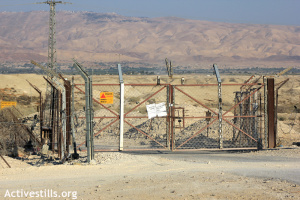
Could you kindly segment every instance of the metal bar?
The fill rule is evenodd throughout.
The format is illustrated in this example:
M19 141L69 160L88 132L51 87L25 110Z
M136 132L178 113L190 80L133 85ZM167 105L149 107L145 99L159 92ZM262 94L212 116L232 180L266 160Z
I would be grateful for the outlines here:
M106 117L94 117L94 119L99 119L108 118L115 119L119 119L119 116L114 117L110 117L104 116ZM78 117L78 119L86 119L86 117ZM130 118L132 117L127 117ZM139 118L138 116L137 118ZM146 118L148 118L147 116Z
M210 108L205 105L196 99L191 96L180 89L176 86L175 87L175 88L190 98L201 105L202 106L209 110L215 114L217 115L217 113ZM185 84L184 87L186 86Z
M247 84L254 76L253 74L246 82L245 80L245 84ZM240 90L243 90L241 89L245 86L244 85L240 87Z
M162 144L147 134L133 125L125 120L123 121L125 122L132 127L147 137L155 142L161 146L165 148L168 148Z
M117 116L120 116L113 111L99 102L94 98L92 98L94 102L95 102L103 107L109 111L113 114ZM75 88L77 89L84 94L86 93L82 90L83 89L78 88L75 84Z
M124 83L122 73L122 69L120 64L118 64L119 79L120 85L120 122L119 126L120 134L119 139L120 141L119 146L119 150L122 151L123 149L123 142L124 126L124 95L125 97Z
M91 84L94 86L118 86L121 84ZM73 86L83 86L86 84L76 84Z
M176 147L175 151L176 150L185 144L192 139L198 135L204 130L208 128L210 126L216 121L218 120L216 119L214 120L207 125L203 128L194 134L194 135L187 139L187 140L177 147Z
M275 114L274 89L274 78L268 78L267 81L268 87L267 85L268 93L268 146L269 148L273 148L276 147L276 137L274 129L275 125L275 118L274 114Z
M92 81L91 77L88 74L78 62L74 59L73 60L74 62L73 67L75 67L80 73L82 77L85 81L85 88L86 108L86 128L87 132L86 132L87 152L87 162L90 163L94 158L94 151L93 132L93 104L92 99L93 101Z
M60 74L59 73L60 78L64 81L64 85L66 94L66 100L65 98L66 104L66 109L65 107L66 117L66 150L69 156L70 151L71 139L71 89L71 82L67 80Z
M52 80L49 80L44 77L48 82L49 83L54 87L53 81L61 90L61 96L62 94L61 101L62 99L61 103L62 107L61 108L61 112L62 130L61 151L61 155L62 159L63 159L65 155L65 151L67 151L67 126L66 105L66 90L64 86L55 78L57 77L53 77Z
M166 127L167 143L167 147L170 151L171 142L170 133L170 111L171 113L170 108L171 101L170 92L170 84L169 86L168 84L166 93L167 97L166 99L167 103L167 112L166 123Z
M71 97L72 101L71 106L71 122L72 138L74 154L74 157L77 158L79 157L79 154L77 153L75 133L75 125L74 120L75 114L75 110L74 106L75 106L74 100L75 102L74 89L74 75L72 78L72 82L71 87L72 85L71 92L72 90Z
M131 112L141 105L152 97L154 96L164 89L166 87L162 87L162 88L158 90L158 91L151 95L147 98L132 109L126 113L125 113L124 117L125 117Z
M125 84L125 86L157 86L157 84ZM169 84L160 84L160 86L166 86Z
M235 83L237 84L228 83L224 83L221 85L226 86L240 86L238 85L245 86L251 86L264 85L261 83L251 83L243 84Z
M53 76L52 80L53 81L49 80L48 81L52 82L52 81L60 87L62 96L62 105L61 110L62 118L62 156L65 156L65 150L68 154L67 147L67 127L66 104L66 90L64 86L54 77Z
M268 100L267 95L267 78L265 77L263 77L264 85L265 85L264 90L264 148L268 148L268 138L267 140L268 136L268 111L267 113L268 108L267 104Z
M175 115L175 108L174 110L175 102L175 86L171 85L170 86L170 90L171 104L169 105L171 109L169 110L171 110L170 114L171 114L170 118L171 118L170 124L171 132L171 150L173 151L175 148L175 122L174 124L175 118L174 119Z
M5 163L6 163L9 168L11 168L11 167L7 161L6 161L2 155L0 155L0 156Z
M254 118L259 116L255 116L253 115L251 116L223 116L223 118Z
M260 83L225 83L221 85L228 86L248 86L263 85ZM157 86L157 84L134 84L133 84L128 83L123 85L127 86ZM184 84L184 86L218 86L218 84ZM120 84L93 84L93 86L117 86ZM161 82L160 86L166 86L170 84L162 84ZM85 84L75 84L75 86L82 86Z
M219 121L219 144L221 150L223 147L223 136L222 121L222 91L221 82L219 82L218 85L218 91L219 107L219 113L218 117Z

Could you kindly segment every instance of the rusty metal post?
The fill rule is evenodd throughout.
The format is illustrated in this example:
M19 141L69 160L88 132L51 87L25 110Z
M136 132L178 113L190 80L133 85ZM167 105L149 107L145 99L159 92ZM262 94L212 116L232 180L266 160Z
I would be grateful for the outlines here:
M0 156L5 163L6 163L9 168L11 168L11 167L7 161L6 161L2 155L0 155Z
M171 102L170 100L171 103L169 104L171 116L170 115L171 124L170 129L171 127L171 149L172 151L175 150L175 122L174 124L175 118L175 111L174 107L175 103L175 93L174 91L175 87L171 85L170 86L170 94L171 100L170 98Z
M71 85L70 81L66 80L60 73L59 75L62 80L63 80L66 94L66 137L66 150L68 156L70 152L71 138Z
M75 84L74 83L74 76L72 77L71 92L71 122L72 138L73 147L74 151L73 155L73 159L77 159L79 158L79 154L77 152L77 148L75 136L75 124L74 120L75 116L75 103L74 88Z
M166 118L166 132L167 140L167 144L166 144L168 149L170 150L170 101L171 103L170 98L170 85L166 86L167 88L167 114L168 114Z
M267 78L265 77L263 77L264 85L264 148L268 148L268 106L267 89Z
M275 124L275 109L274 92L274 78L268 78L267 81L268 99L268 146L269 148L273 148L276 147L276 141L275 128L274 130Z

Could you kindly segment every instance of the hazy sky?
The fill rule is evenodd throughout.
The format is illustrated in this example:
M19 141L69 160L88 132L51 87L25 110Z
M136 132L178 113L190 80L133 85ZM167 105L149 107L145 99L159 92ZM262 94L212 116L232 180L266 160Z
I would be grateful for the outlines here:
M148 17L152 17L173 16L185 18L203 20L224 22L237 23L267 24L295 25L300 26L300 0L147 0L67 0L67 2L72 2L72 5L58 5L57 10L85 11L102 12L115 12L115 13L127 16ZM0 0L0 11L18 11L49 10L49 6L45 4L29 5L22 5L37 2L42 2L46 0Z

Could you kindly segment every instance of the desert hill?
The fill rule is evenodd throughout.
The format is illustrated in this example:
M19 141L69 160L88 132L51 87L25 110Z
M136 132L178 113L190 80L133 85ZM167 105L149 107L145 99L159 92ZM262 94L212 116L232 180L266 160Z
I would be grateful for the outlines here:
M58 62L70 62L73 56L81 61L96 62L110 62L121 61L141 63L162 63L166 57L174 61L178 65L187 65L199 66L204 63L220 62L224 65L243 66L256 66L275 67L291 65L299 68L300 54L300 26L262 25L221 23L177 18L173 17L157 18L148 18L126 17L115 14L106 14L86 12L70 12L62 11L57 13L57 56ZM48 27L49 13L45 11L37 11L33 12L0 12L0 61L26 61L33 59L40 61L47 61Z

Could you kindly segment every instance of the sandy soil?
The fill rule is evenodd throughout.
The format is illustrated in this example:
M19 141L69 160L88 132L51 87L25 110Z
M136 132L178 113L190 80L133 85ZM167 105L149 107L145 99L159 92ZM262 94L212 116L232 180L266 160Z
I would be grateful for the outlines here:
M300 149L296 147L292 148L245 153L206 154L205 157L202 152L174 154L161 154L149 152L141 155L123 152L97 153L94 165L86 165L84 152L80 160L58 165L56 161L47 162L38 156L30 156L23 160L4 157L13 168L8 168L0 158L0 199L12 199L6 195L7 191L11 192L19 190L28 191L41 191L49 190L56 191L60 194L64 191L76 192L66 197L61 197L57 199L300 199ZM280 105L287 105L286 110L281 111L279 117L283 117L279 124L279 137L284 147L291 147L291 142L300 141L299 126L299 114L293 113L291 108L295 105L299 107L299 88L300 82L298 76L291 76L291 81L280 90ZM1 75L0 88L14 88L14 95L20 95L24 94L36 96L38 94L26 83L27 78L45 92L45 85L41 76L33 75ZM215 81L215 77L189 75L191 77L186 79L186 84L207 83ZM124 79L129 82L155 82L156 76L139 79L135 76L125 76ZM249 77L234 77L234 82L228 77L224 77L224 82L241 83ZM94 82L105 83L112 82L111 76L105 77L95 77ZM56 198L31 198L29 199L56 199ZM23 110L28 109L28 112L33 110L23 106ZM281 77L278 82L283 80L287 77ZM181 82L179 78L173 82ZM34 107L34 102L28 106ZM18 199L27 199L23 197Z
M31 156L23 161L16 159L5 157L12 167L9 169L1 160L0 177L0 193L1 199L14 199L12 198L4 198L8 189L11 192L16 190L31 191L49 190L56 191L60 194L64 191L72 191L68 197L56 199L300 199L300 185L286 178L279 178L260 175L258 178L245 172L266 170L272 173L281 170L293 172L293 168L300 169L300 148L294 147L290 149L282 149L245 153L229 153L221 154L215 153L201 157L201 153L194 152L194 156L190 157L188 152L170 156L166 155L150 154L139 155L126 152L105 152L95 154L95 163L87 166L83 153L80 160L58 165L40 160L38 156ZM245 161L233 161L242 156ZM299 171L295 171L295 176L299 176ZM50 198L30 198L34 199L52 199ZM284 158L285 162L277 159ZM180 157L184 159L173 159Z

